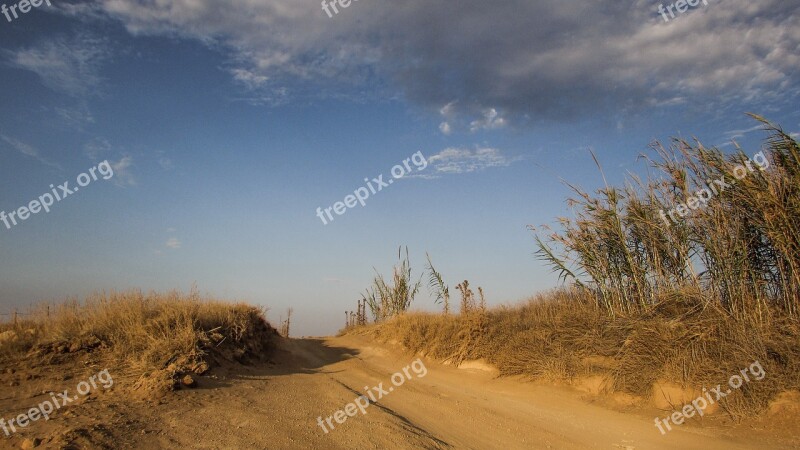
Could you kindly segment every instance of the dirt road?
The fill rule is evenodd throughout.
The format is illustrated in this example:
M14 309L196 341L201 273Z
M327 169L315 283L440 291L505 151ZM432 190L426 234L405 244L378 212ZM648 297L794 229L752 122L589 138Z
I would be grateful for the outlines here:
M118 367L112 369L117 390L96 392L54 413L49 421L38 421L9 436L0 433L0 449L20 449L27 440L44 448L69 449L341 449L373 448L378 449L626 449L777 449L800 448L800 439L791 433L798 428L791 419L781 427L751 420L735 428L722 428L714 421L678 426L663 436L654 425L654 417L666 414L656 410L619 411L599 405L576 390L508 379L498 379L485 370L456 368L425 359L413 364L417 358L397 347L381 345L363 337L349 336L334 338L289 340L270 362L246 367L237 364L215 369L213 375L200 378L198 387L134 402L125 394L137 379ZM48 390L73 386L84 376L65 377L60 366L43 366L2 376L5 385L13 377L22 382L16 388L0 390L0 418L9 419L45 398ZM375 401L359 398L364 414L353 402L368 391ZM87 367L88 372L96 372L101 367ZM87 364L76 359L76 368Z
M153 408L147 428L137 442L167 448L239 449L250 448L270 449L437 448L496 449L656 449L663 448L702 449L797 448L789 442L744 425L735 430L720 430L713 427L681 426L663 436L655 427L653 415L623 413L589 403L573 390L500 379L480 370L458 369L426 361L424 377L407 370L411 378L389 392L391 376L409 365L415 358L396 349L389 349L360 337L347 336L338 338L293 340L272 365L223 375L198 389L178 392L179 399ZM318 416L323 421L364 393L366 387L376 387L383 382L384 396L341 424L332 419L335 429L325 432L318 423Z

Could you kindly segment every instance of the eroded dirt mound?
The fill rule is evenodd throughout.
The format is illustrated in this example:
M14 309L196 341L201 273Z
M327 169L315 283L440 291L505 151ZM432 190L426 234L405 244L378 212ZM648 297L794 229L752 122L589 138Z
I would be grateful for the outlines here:
M265 319L262 310L248 305L197 302L183 299L148 299L132 298L85 306L69 318L51 317L49 321L24 323L3 331L0 346L0 429L0 448L27 448L92 449L134 448L151 442L156 443L163 424L156 426L150 419L157 410L176 400L175 390L218 386L228 373L260 361L268 361L283 339Z

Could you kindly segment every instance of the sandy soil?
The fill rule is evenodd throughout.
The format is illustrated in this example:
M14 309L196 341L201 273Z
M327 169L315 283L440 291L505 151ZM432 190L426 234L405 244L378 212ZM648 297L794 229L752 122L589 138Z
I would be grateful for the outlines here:
M608 408L567 387L555 387L509 379L498 379L477 364L461 370L423 359L427 372L423 377L410 370L408 381L388 392L391 377L417 358L396 348L386 347L361 337L347 337L293 340L268 363L243 368L239 366L216 369L211 377L201 377L199 387L175 392L164 398L131 401L118 394L134 381L116 376L114 391L93 393L79 403L60 410L48 422L38 421L8 438L0 431L0 448L21 448L24 440L41 440L39 448L75 448L326 449L378 448L551 449L729 449L800 448L795 427L776 429L759 421L726 428L713 421L682 425L663 436L654 425L654 417L666 415L658 410L621 411ZM20 372L0 376L3 388L0 398L0 418L10 418L42 400L46 385L58 382L59 389L73 388L84 373L67 377L54 375L52 368L42 367L25 374L20 381ZM387 394L339 425L333 418L334 429L326 434L316 421L344 408L369 387L377 387L382 382ZM99 367L85 367L85 374L96 372Z

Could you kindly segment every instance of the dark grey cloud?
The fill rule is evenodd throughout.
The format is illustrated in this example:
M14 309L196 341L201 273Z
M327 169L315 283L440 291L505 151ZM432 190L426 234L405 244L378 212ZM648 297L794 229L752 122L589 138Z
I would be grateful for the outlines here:
M167 0L152 2L125 0L101 0L93 9L122 21L131 33L179 35L231 49L231 76L246 90L265 97L291 97L298 84L323 96L366 90L389 96L382 83L416 103L438 110L448 104L455 105L450 113L462 116L465 129L494 109L502 121L555 120L586 115L635 110L639 108L709 102L754 102L796 98L800 63L800 2L781 0L713 0L666 23L657 13L658 2L601 0L574 2L559 0L463 0L455 2L360 0L331 18L322 11L319 0L230 0L223 5L213 0Z

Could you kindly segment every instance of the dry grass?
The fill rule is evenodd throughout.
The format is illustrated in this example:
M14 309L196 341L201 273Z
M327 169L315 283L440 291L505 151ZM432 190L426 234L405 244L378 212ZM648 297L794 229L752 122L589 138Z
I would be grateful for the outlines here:
M663 298L653 310L611 316L604 313L593 297L577 290L559 290L540 295L520 306L495 308L483 313L457 316L422 313L410 313L396 317L384 323L350 331L370 334L384 341L396 340L408 349L457 364L465 360L483 359L497 367L503 376L521 375L539 379L565 381L591 375L605 375L612 379L612 390L650 398L655 382L669 382L688 387L714 386L726 383L729 377L758 359L767 373L763 380L745 385L740 394L725 398L722 407L735 418L763 411L771 399L783 390L800 389L800 324L780 314L771 314L768 322L734 320L723 310L712 307L704 309L702 300L689 292L675 298Z
M202 373L222 360L243 361L249 357L263 354L273 346L272 340L277 333L266 321L262 310L246 304L232 304L211 300L203 300L195 293L186 295L176 292L161 294L131 291L122 293L95 294L81 304L73 301L46 310L40 307L39 312L17 323L0 324L0 362L17 361L22 364L52 363L64 355L81 351L100 352L118 367L125 367L142 377L142 385L150 379L155 379L168 387L184 373Z

